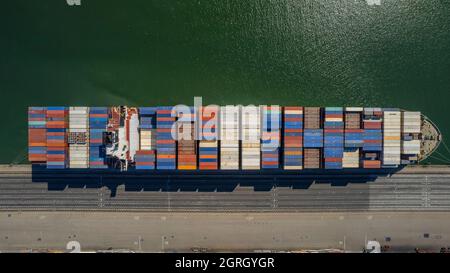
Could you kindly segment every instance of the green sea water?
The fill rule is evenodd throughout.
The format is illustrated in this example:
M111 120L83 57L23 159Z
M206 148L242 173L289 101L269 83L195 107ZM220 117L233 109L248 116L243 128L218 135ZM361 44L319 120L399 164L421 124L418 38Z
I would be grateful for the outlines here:
M2 113L0 163L26 162L27 128L26 114L27 106L68 105L97 106L123 104L142 106L183 104L193 104L193 96L202 96L205 103L226 104L270 104L316 106L354 106L397 107L422 111L438 125L446 138L450 133L450 1L436 0L381 0L381 5L370 5L364 0L284 0L273 1L179 0L145 0L123 1L81 0L81 6L69 6L65 0L16 0L2 2L0 10L0 82ZM443 163L450 158L450 151L441 146L432 163Z

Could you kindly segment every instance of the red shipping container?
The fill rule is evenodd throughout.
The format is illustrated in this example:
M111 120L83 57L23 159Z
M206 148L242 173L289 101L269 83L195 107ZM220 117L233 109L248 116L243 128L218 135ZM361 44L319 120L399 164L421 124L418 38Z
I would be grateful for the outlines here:
M286 117L285 120L285 122L300 122L304 119L300 117L299 118L293 117L292 117Z
M172 112L175 113L175 111L169 110L157 110L157 114L172 114Z
M46 110L28 110L28 114L46 114Z
M329 158L325 158L325 162L342 162L342 158L335 158L327 157Z
M264 165L268 166L266 165L278 165L279 163L275 161L263 161L262 165L264 166Z
M47 123L46 127L49 128L66 128L66 123L64 122L47 122Z
M153 150L140 150L136 151L136 154L139 155L151 155L155 153L155 151Z
M200 169L203 170L217 170L218 168L217 164L215 163L209 164L211 163L201 163L200 165Z
M175 118L173 117L157 117L157 121L175 121Z
M29 154L28 159L30 160L28 161L35 162L45 162L47 159L45 154Z
M157 128L157 132L162 133L169 133L173 130L170 128Z
M279 156L278 154L266 153L264 153L262 157L263 159L266 158L278 158Z
M382 122L364 122L364 128L367 129L381 129L382 124L380 123Z
M343 114L325 114L325 118L343 118Z
M89 117L92 118L108 118L108 114L89 114Z
M30 135L44 135L44 137L46 133L46 129L37 129L32 128L28 129L29 136Z
M344 129L324 129L324 133L344 133Z
M156 143L159 144L172 144L176 141L172 140L168 139L170 140L157 140Z
M288 110L296 110L294 111L302 110L303 107L293 106L285 106L283 107L285 111Z
M345 132L350 133L362 133L365 131L362 129L345 129Z
M363 168L370 169L377 169L381 168L381 161L377 160L364 160L363 163Z
M46 112L46 116L49 117L53 117L60 116L64 117L67 113L67 111L59 110L47 110Z
M141 162L136 162L136 165L139 166L154 166L154 162L145 162L139 161Z
M28 121L44 121L47 119L43 118L28 118Z
M365 138L364 143L381 143L381 140L372 140L366 139Z
M47 132L46 135L49 136L65 136L65 132Z
M284 129L284 132L289 133L299 133L303 132L303 129L286 129L288 128Z

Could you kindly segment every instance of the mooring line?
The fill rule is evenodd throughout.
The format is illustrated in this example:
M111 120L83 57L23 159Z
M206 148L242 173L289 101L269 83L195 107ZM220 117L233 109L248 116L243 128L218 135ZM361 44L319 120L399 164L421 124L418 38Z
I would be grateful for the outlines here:
M446 160L450 161L450 158L449 158L441 153L437 151L434 152L439 155Z
M27 157L27 154L28 150L29 149L25 148L16 156L16 158L9 163L13 165L16 164L23 162Z
M442 144L443 144L445 149L446 149L449 154L450 154L450 150L448 146L446 145L445 140L442 140Z
M444 160L440 158L436 157L432 155L430 155L431 158L441 161L445 163L450 163L450 161Z

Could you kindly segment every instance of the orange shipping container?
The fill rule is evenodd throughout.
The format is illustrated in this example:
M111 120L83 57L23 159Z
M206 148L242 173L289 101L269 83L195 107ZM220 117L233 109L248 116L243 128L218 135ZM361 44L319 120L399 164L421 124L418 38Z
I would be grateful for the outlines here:
M30 142L29 141L28 146L33 147L44 147L48 144L45 142Z
M199 158L204 159L214 159L218 157L215 155L210 155L206 154L204 155L200 155Z
M183 170L195 170L196 168L195 164L194 166L190 165L178 165L178 169Z
M175 157L175 155L169 155L159 154L158 153L157 158L161 158L161 159L165 158L166 159L174 159Z

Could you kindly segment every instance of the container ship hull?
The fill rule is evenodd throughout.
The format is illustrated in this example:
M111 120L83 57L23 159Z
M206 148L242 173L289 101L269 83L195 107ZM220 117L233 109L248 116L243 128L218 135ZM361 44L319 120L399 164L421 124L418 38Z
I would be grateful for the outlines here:
M34 165L53 170L130 171L162 173L212 173L216 174L243 173L253 174L266 173L299 173L372 172L390 170L417 163L425 159L438 147L442 137L437 127L420 112L391 108L335 107L313 107L268 105L254 106L213 106L200 107L177 106L137 107L118 106L110 107L28 107L28 138L29 160Z

